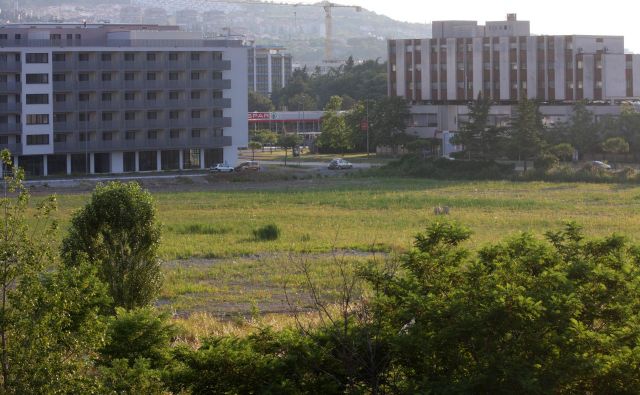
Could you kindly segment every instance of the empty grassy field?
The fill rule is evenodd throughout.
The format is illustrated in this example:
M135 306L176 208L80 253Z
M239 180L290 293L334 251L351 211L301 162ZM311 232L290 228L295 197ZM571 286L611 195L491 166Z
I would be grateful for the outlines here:
M640 188L623 185L574 183L510 182L447 182L426 180L347 177L264 183L235 183L232 188L194 191L153 192L164 231L160 252L164 261L165 285L158 305L180 316L199 321L191 327L203 325L203 314L225 319L253 314L280 314L288 310L284 284L293 294L302 292L305 279L300 270L299 262L306 261L314 280L329 299L340 282L334 251L348 265L365 262L372 257L371 253L397 253L410 248L413 236L436 218L433 208L438 205L451 207L447 218L463 222L474 231L470 247L478 247L524 231L540 234L545 231L560 228L565 221L576 221L583 225L588 236L599 236L616 232L625 234L633 240L640 240ZM58 215L64 231L72 212L87 201L89 194L61 194ZM257 241L253 236L253 229L273 223L281 229L281 237L274 241ZM298 294L295 301L304 305L308 295Z

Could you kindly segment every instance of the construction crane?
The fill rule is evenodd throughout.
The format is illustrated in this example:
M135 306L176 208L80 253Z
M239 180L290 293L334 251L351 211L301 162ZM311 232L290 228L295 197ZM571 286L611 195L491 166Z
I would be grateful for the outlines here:
M362 12L362 6L352 5L345 5L333 3L325 0L324 2L314 4L298 3L269 2L253 1L212 0L208 0L208 2L219 3L228 3L242 5L249 4L281 6L300 7L315 7L319 6L323 8L325 13L325 41L324 56L326 62L334 61L333 56L333 47L332 43L333 37L332 8L353 8L357 12Z
M325 13L325 61L327 62L334 61L333 56L333 47L332 42L333 36L332 13L332 9L337 7L350 8L354 8L358 12L362 11L362 7L358 6L344 5L328 2L330 1L324 1L319 4L324 9ZM293 6L315 6L318 4L307 4L298 3Z

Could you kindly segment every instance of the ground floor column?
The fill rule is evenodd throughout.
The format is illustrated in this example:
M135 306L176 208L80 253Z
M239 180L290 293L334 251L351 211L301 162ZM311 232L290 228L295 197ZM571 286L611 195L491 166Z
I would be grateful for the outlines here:
M71 158L71 154L66 154L66 173L67 175L71 175L72 171Z
M204 149L200 149L199 153L200 155L200 167L201 169L205 169L205 154Z
M90 174L94 174L95 172L95 160L94 153L90 153L89 156L89 172Z
M47 155L43 155L43 174L44 176L48 176L48 157Z
M134 154L135 160L135 164L134 169L135 167L135 172L139 172L139 152L137 151L135 151L135 156Z
M157 166L156 164L157 168L158 171L162 170L162 164L161 160L162 156L161 154L161 150L157 150L156 158Z
M111 172L114 173L123 173L124 171L124 153L122 152L112 152L111 155Z
M184 152L181 148L179 151L179 169L182 170L183 170L184 166Z

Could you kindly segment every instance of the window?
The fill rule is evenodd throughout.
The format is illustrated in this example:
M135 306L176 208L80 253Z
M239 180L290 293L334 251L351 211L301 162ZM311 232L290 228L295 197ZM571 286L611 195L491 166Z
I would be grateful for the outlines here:
M192 110L191 113L191 118L198 119L196 118L200 118L201 114L201 111L199 110Z
M27 135L27 145L48 145L49 143L49 135L47 134L38 134L36 135Z
M146 96L148 101L149 100L153 101L157 100L157 97L158 95L156 91L149 91Z
M213 113L213 117L216 118L222 118L223 116L223 111L221 110L214 110Z
M66 39L68 40L72 40L73 38L73 34L66 34Z
M111 81L112 79L112 74L108 72L105 72L101 74L101 80L104 81Z
M62 37L61 34L50 34L50 40L61 40Z
M148 130L147 134L147 138L150 140L156 140L158 136L158 131L154 129L155 130Z
M181 113L177 110L173 110L169 112L169 119L179 119L179 114Z
M200 53L191 53L190 57L191 61L199 61L200 59Z
M127 61L134 61L135 59L135 54L133 53L125 53L124 56L124 60Z
M54 143L62 143L66 142L66 134L62 133L57 133L55 134L54 135Z
M212 53L213 60L218 61L222 60L222 52L220 52L216 51Z
M44 73L40 73L42 74L26 74L26 83L29 84L47 84L48 82L48 74Z
M85 62L89 61L89 53L79 53L78 56L78 60L81 62Z
M158 113L155 111L150 111L148 112L147 113L147 120L156 120L158 117Z
M66 94L62 93L58 93L56 94L55 95L55 101L58 102L66 102Z
M86 102L90 100L90 94L85 92L86 93L79 93L78 96L78 101L81 102Z
M67 118L66 113L54 113L53 118L54 123L59 122L66 122L67 120Z
M156 53L147 53L146 56L146 60L149 61L156 61Z
M113 113L111 112L102 112L101 117L102 121L112 121L113 119Z
M179 73L177 72L169 72L169 80L178 80L179 78Z
M196 100L201 98L201 92L199 91L191 91L190 95L192 100Z
M213 99L222 99L223 97L223 92L221 91L216 91L218 90L214 91L213 91L212 95Z
M128 140L135 140L136 138L136 132L134 131L126 131L125 135L125 139Z
M78 121L83 122L87 122L89 118L89 114L86 112L79 112L78 115Z
M178 139L180 136L180 130L178 129L171 129L170 132L170 138L173 139Z
M82 132L80 133L79 134L79 140L80 142L91 141L91 135L88 133Z
M110 62L112 59L112 54L110 53L101 53L101 61L106 62Z
M101 96L101 100L105 102L109 102L112 101L112 92L103 92Z
M135 78L135 73L133 72L125 72L124 75L124 80L127 81L133 81Z
M62 73L56 73L52 75L52 78L54 82L62 82L66 81L66 75Z
M128 121L136 120L135 119L135 111L126 111L124 114L124 119Z
M200 138L201 134L201 129L192 129L191 134L192 138Z
M222 72L216 71L215 70L212 74L212 79L215 80L221 80L222 78Z
M172 61L177 61L179 57L178 54L179 53L174 52L170 52L172 53L169 53L169 60Z
M147 74L147 78L145 78L149 81L155 81L156 79L156 73L154 72L148 72Z
M0 103L7 103L8 101L8 96L6 95L0 95Z
M26 63L48 63L48 53L27 53L26 56Z
M49 98L48 94L27 94L26 97L26 104L48 104L49 102Z
M52 58L53 62L65 62L66 60L66 54L64 53L53 53Z
M6 40L8 39L8 35L6 34L0 34L0 40Z
M21 34L15 34L14 37L15 40L20 40L21 38Z
M40 125L49 124L49 114L28 114L26 117L26 123L29 125Z
M84 82L89 81L89 74L87 73L79 73L78 76L78 81L80 82Z
M108 131L109 132L103 132L102 135L102 140L105 141L111 141L112 139L112 132Z
M196 71L192 71L191 74L191 80L199 80L200 78L200 73Z
M125 101L131 101L135 100L135 92L128 91L124 93L124 97Z

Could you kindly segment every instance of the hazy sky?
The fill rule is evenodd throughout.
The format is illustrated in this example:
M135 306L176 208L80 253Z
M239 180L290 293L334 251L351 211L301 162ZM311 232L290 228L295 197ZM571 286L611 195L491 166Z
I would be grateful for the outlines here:
M477 20L482 23L487 20L504 20L507 13L517 13L519 20L530 20L532 34L581 34L604 35L625 35L625 47L640 54L640 3L633 0L601 0L597 2L592 0L519 0L446 0L442 1L416 0L331 0L337 3L359 5L378 13L403 21L428 23L434 20L456 19L461 20Z

